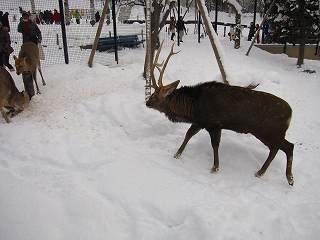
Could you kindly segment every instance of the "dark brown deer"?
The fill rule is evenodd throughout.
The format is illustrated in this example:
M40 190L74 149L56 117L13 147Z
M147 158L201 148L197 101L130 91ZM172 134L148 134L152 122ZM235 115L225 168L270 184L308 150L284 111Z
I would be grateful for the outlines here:
M171 50L164 64L159 64L158 61L163 42L156 54L151 70L151 74L152 86L156 90L147 101L146 106L157 110L164 113L172 122L183 122L192 124L187 132L184 141L174 156L177 159L182 153L191 137L198 133L202 129L207 129L211 138L211 143L213 148L214 162L211 172L215 172L219 170L219 159L218 152L222 129L228 129L240 133L251 133L269 148L270 152L268 157L262 167L254 176L261 177L265 172L280 148L286 155L287 159L286 176L289 184L293 185L292 165L294 145L285 139L285 135L290 123L292 112L291 108L286 101L271 94L236 86L231 86L216 82L209 82L203 83L193 86L185 86L178 89L179 80L167 85L163 86L162 81L163 74L169 60L172 55L176 54L173 50L174 45L172 45ZM154 74L155 67L159 70L160 74L157 86Z
M28 93L24 91L20 92L17 89L13 79L9 72L4 68L0 65L0 110L3 116L7 123L9 123L10 119L8 118L7 113L4 109L5 108L9 110L11 114L11 116L14 116L23 111L23 104L29 101L29 97Z

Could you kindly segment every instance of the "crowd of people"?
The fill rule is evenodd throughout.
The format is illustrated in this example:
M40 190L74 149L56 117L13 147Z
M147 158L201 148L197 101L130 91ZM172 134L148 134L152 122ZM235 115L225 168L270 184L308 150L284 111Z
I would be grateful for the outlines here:
M273 43L277 43L278 41L279 33L277 29L271 30L270 28L270 24L268 23L266 23L263 30L263 35L264 39L263 43L266 44ZM251 41L252 39L259 29L259 24L254 25L253 21L252 23L251 21L250 25L248 37L248 41ZM259 31L256 39L257 43L259 43L261 42L259 33Z
M60 24L61 20L60 19L60 14L55 8L53 14L51 10L45 10L44 12L40 11L36 18L36 23L39 24L51 24L55 23L56 24Z

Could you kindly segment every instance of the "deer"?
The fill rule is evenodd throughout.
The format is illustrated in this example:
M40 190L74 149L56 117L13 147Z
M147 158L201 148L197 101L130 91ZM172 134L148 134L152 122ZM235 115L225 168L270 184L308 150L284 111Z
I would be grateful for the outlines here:
M163 44L162 42L156 54L155 59L151 66L150 73L151 80L149 86L154 89L153 94L146 100L146 106L165 114L168 119L173 122L191 123L190 128L186 132L184 140L174 156L176 158L180 157L190 139L201 130L204 129L209 133L213 150L213 166L210 173L216 173L219 169L219 155L218 153L222 129L230 130L238 133L251 134L269 148L269 155L259 171L254 174L258 178L262 177L280 149L286 154L287 161L286 170L286 177L289 185L293 186L294 180L292 172L293 154L294 145L285 139L286 132L289 127L292 116L292 110L289 104L284 100L272 94L244 87L228 85L214 81L201 83L194 86L185 86L177 88L181 80L175 81L167 85L163 85L162 78L170 57L180 52L173 52L174 44L172 44L171 50L166 60L160 64L158 60ZM159 72L158 85L154 73L156 67Z
M37 94L41 94L37 81L37 74L36 70L38 69L42 79L42 83L44 87L46 84L44 79L43 76L40 63L39 51L38 47L35 43L31 42L27 42L22 45L19 53L18 58L14 55L15 64L17 76L18 75L25 72L30 72L35 83L36 84Z
M12 117L23 111L23 104L29 101L29 97L28 93L24 91L20 92L19 92L11 75L10 74L4 67L0 66L0 110L3 116L7 123L11 122L4 108L8 109L11 114L11 118Z

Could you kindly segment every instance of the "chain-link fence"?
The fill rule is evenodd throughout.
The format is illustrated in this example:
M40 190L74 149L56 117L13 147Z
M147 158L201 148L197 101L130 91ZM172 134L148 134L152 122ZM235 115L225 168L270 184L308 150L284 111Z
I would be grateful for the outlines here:
M98 23L95 23L95 13L101 15L104 1L98 0L91 1L94 3L93 8L89 0L69 0L69 10L71 14L71 20L69 25L66 25L66 37L67 49L64 48L61 24L54 18L55 12L59 13L59 0L35 0L35 14L32 14L33 10L32 0L12 0L8 1L0 0L1 5L0 10L3 14L8 13L8 17L10 28L11 45L14 49L13 55L18 55L22 44L22 34L17 31L18 25L21 19L22 12L30 12L32 18L37 24L42 34L42 44L45 55L45 60L41 61L42 66L49 66L57 64L65 63L65 51L67 51L68 59L70 63L81 63L88 62L91 51L90 45L93 44L97 31ZM123 35L129 35L133 34L138 35L139 39L144 39L145 25L136 23L132 24L124 24L117 22L118 26L116 30L118 36ZM104 52L97 51L93 61L105 65L112 65L116 64L114 50L111 49ZM105 37L114 36L114 29L111 14L108 12L104 22L100 37ZM120 8L125 5L118 2L116 8L117 21ZM126 52L120 50L118 53L119 60ZM75 17L77 11L81 17L78 24ZM145 16L140 16L143 12L138 14L135 12L135 17L142 19ZM143 48L143 45L138 46Z

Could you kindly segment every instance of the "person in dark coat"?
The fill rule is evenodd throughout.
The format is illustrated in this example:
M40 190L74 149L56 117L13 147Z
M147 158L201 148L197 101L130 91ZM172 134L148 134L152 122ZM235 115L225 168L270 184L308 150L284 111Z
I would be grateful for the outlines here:
M23 39L23 43L28 42L34 42L37 46L42 40L42 35L40 30L36 23L30 20L28 13L24 12L22 15L22 20L18 25L18 32L22 33Z
M37 46L42 40L42 35L40 30L36 23L30 20L29 18L29 14L25 12L22 15L22 20L18 25L18 32L22 33L23 37L23 43L30 42L34 42ZM33 80L32 73L28 72L23 72L22 75L23 80L26 92L28 92L30 99L34 96L34 85Z
M248 41L251 41L252 39L253 36L254 38L255 28L253 21L252 23L251 21L250 26L248 38Z
M3 26L3 27L7 27L8 28L8 32L10 32L9 17L8 18L9 14L8 12L5 12L1 18L1 22Z
M98 11L97 11L95 15L95 21L98 22L100 21L100 15Z
M184 24L183 18L184 17L180 16L177 22L177 29L179 32L179 38L180 42L184 42L182 41L182 37L184 36L184 33L186 33L185 22Z
M1 24L3 23L0 23L0 66L4 66L8 67L10 71L14 71L14 70L13 66L9 63L9 57L11 53L10 50L11 41L10 36L8 30L9 29Z

